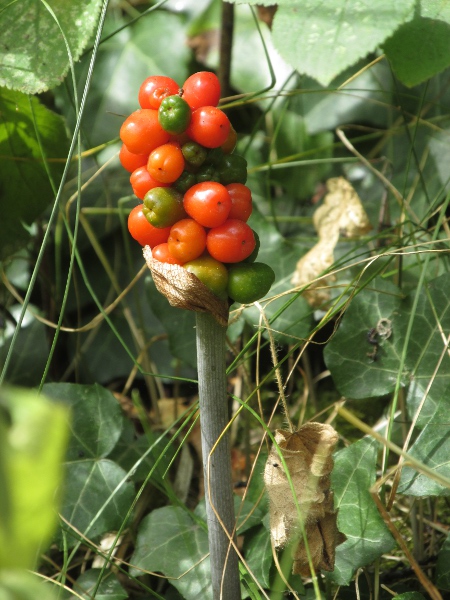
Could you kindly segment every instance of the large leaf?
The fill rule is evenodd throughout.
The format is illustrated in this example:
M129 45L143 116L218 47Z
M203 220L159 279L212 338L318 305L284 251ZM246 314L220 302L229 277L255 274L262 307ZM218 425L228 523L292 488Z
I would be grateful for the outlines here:
M40 548L49 542L56 526L56 516L59 506L60 495L56 493L62 479L62 462L67 440L68 430L67 426L68 410L63 405L52 402L44 397L25 389L2 387L0 394L0 568L33 568Z
M123 425L123 416L119 405L112 393L97 384L91 385L67 384L59 383L57 384L45 384L44 389L45 394L53 398L62 400L70 405L72 410L71 430L72 434L67 455L67 461L77 460L81 458L102 458L107 456L115 446L121 434Z
M106 532L118 530L134 498L134 486L127 481L127 473L115 463L107 459L84 459L66 463L66 476L63 505L61 511L62 516L76 529L90 538L94 538ZM68 541L69 545L73 545L77 539L69 535ZM70 533L70 526L66 528Z
M384 43L384 50L397 77L406 85L410 87L417 85L450 66L450 24L443 21L420 17L416 17L411 21L404 24Z
M196 520L183 508L170 506L155 510L144 519L139 529L135 551L130 561L133 566L130 573L135 576L143 574L139 569L162 572L166 577L177 578L171 580L172 585L179 591L186 600L196 600L200 597L206 600L212 600L212 591L208 550L208 540L206 528L197 520L206 521L205 503L201 502L195 510ZM261 522L263 510L247 501L242 502L238 496L234 500L238 523L242 523L237 532L242 533Z
M90 537L94 537L119 528L134 498L134 486L127 478L127 472L112 460L104 459L115 447L120 437L123 426L123 416L118 402L110 392L98 385L62 384L46 384L43 389L51 397L61 399L72 408L71 436L67 456L63 502L61 514L73 527ZM69 536L68 542L71 546L76 542L75 537Z
M414 0L379 0L375 3L368 0L356 3L345 0L326 0L319 3L314 0L292 0L292 2L281 5L278 9L273 22L273 37L274 45L286 61L301 73L305 73L327 86L340 72L374 50L402 24L412 18L415 4Z
M368 356L374 349L368 340L369 331L376 326L381 318L394 319L400 305L400 291L393 285L381 279L372 283L354 297L341 322L338 330L325 349L324 358L339 392L349 398L358 399L387 394L394 389L397 377L399 358L403 341L402 334L397 327L393 328L393 335L381 344L375 361Z
M2 42L0 58L0 85L30 94L40 93L61 83L69 68L69 57L66 41L68 43L73 60L77 61L90 38L96 24L99 10L103 0L47 0L46 4L40 0L22 0L18 2L7 0L0 0L0 29L2 33Z
M133 566L130 571L132 576L138 576L143 574L142 570L160 572L171 578L171 583L181 594L187 600L197 600L201 598L205 600L212 600L212 589L210 571L210 563L208 553L208 541L206 529L200 525L191 517L187 511L180 507L167 506L153 511L143 519L138 532L135 551L130 560Z
M360 567L370 563L392 548L395 543L387 527L384 523L372 498L369 491L376 479L376 465L378 449L377 443L369 438L365 438L338 452L335 457L335 465L331 477L332 485L335 495L335 506L339 509L338 520L339 530L347 536L347 540L336 548L336 556L335 569L329 576L334 582L340 585L348 585L354 572Z
M0 89L0 179L2 183L0 210L0 260L4 259L26 243L29 237L27 228L45 209L53 197L53 192L45 166L44 159L49 160L48 167L55 184L58 185L67 150L67 137L63 120L45 107L35 98L30 98L18 92ZM16 2L10 4L22 8L22 3ZM52 162L53 159L61 159L61 162ZM1 28L4 35L7 30Z
M399 289L383 280L376 280L356 296L352 301L335 336L325 349L325 361L341 394L354 399L371 397L390 393L394 390L409 321L412 317L413 323L403 371L400 378L401 384L426 385L433 375L443 348L441 329L447 332L450 328L450 301L448 295L448 287L450 283L450 275L445 274L424 286L420 291L414 290L402 300ZM369 355L373 352L374 345L369 343L369 333L382 317L390 322L392 333L388 339L378 339L379 345L374 361ZM445 355L435 376L436 381L450 383L450 358ZM419 293L416 311L412 314L413 305L416 293ZM417 402L417 396L413 397L411 403ZM423 410L429 410L427 405Z

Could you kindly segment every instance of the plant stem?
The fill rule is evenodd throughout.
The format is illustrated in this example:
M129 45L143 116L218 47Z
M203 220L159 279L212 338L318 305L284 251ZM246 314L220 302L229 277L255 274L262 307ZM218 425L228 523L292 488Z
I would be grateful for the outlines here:
M207 518L213 594L213 600L237 600L241 598L237 555L230 542L235 526L234 506L232 487L229 435L225 430L229 422L225 355L226 347L226 328L222 327L209 313L196 313L197 358L198 369L200 417Z

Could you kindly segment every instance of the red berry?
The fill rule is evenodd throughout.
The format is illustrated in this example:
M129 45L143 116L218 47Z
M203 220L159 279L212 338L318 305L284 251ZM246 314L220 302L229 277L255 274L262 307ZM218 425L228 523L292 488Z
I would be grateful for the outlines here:
M206 106L196 109L192 114L191 121L189 126L187 132L191 139L203 146L209 148L216 148L225 143L229 135L231 125L229 120L225 113L218 108L211 106Z
M151 109L141 109L132 113L125 121L122 125L120 131L120 137L122 141L127 147L130 152L137 154L149 154L157 147L169 141L170 136L160 125L158 119L158 111Z
M142 84L138 94L138 98L141 108L148 109L158 109L161 103L164 98L178 93L179 87L177 83L171 78L163 76L149 76Z
M195 110L203 106L217 106L220 99L221 90L219 81L215 73L203 71L204 72L198 72L190 76L183 85L183 99L188 103L192 110Z

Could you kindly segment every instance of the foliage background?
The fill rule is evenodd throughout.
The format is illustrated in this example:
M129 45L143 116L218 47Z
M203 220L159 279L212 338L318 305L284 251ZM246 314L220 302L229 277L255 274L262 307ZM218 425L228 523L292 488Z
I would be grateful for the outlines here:
M223 105L239 134L238 152L247 157L255 207L251 222L263 241L259 258L273 267L278 278L263 306L271 328L269 334L256 307L233 307L229 331L230 393L233 400L233 472L237 487L236 506L244 564L241 573L245 598L282 597L268 532L267 506L260 477L266 451L265 432L283 424L279 398L268 343L274 341L292 418L299 424L311 418L333 422L341 437L333 479L340 528L349 539L337 549L336 570L320 579L320 588L298 578L288 579L295 597L334 597L361 596L419 598L425 593L436 599L450 590L448 489L449 285L448 242L450 3L421 0L364 2L280 0L274 16L261 2L257 9L236 1L229 98ZM209 598L207 544L195 407L196 358L193 315L174 309L158 294L143 264L141 251L127 235L126 216L137 202L117 158L120 123L136 107L139 84L150 74L166 74L181 83L192 71L220 68L218 44L222 5L218 0L149 2L26 0L0 1L0 136L1 384L31 387L72 410L59 527L40 564L40 574L53 582L40 593L62 597L133 598ZM290 281L297 261L317 242L311 216L322 202L327 178L344 175L358 192L373 228L360 239L341 239L335 251L328 303L313 309ZM367 335L383 317L392 323L392 336L379 342L377 360L372 360ZM12 435L12 408L2 394L2 427ZM0 582L4 590L13 590L18 581L4 569ZM388 508L380 511L370 493L376 480L382 484L378 498ZM19 477L11 467L0 464L2 476ZM36 583L26 581L20 591L24 599ZM395 472L403 447L408 465ZM29 442L46 430L29 427ZM18 529L11 537L27 536Z

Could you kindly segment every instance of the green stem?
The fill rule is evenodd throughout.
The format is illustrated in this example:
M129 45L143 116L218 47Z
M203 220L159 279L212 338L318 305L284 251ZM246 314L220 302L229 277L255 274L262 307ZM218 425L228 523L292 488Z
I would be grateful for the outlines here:
M214 600L237 600L241 599L238 564L238 557L229 539L234 537L235 518L232 485L229 435L227 427L229 421L225 354L226 348L226 330L209 313L196 313L197 354L201 432L208 532L211 567L211 575Z

